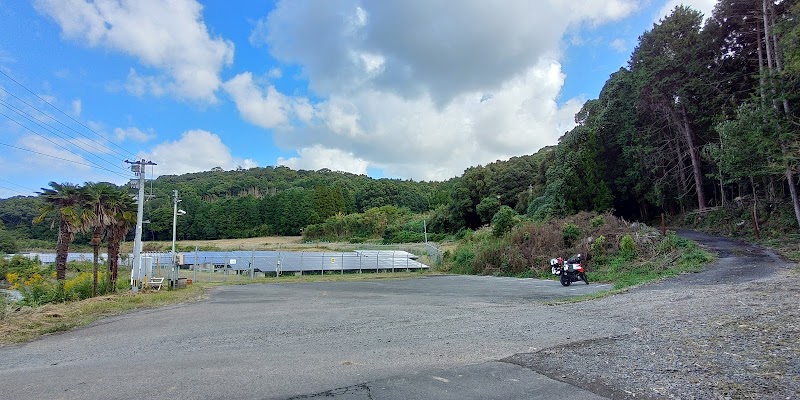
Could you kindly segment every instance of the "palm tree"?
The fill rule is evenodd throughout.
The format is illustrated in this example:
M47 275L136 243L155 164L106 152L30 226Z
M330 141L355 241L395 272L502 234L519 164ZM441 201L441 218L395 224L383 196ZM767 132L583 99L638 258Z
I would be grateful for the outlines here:
M108 286L112 292L116 290L118 266L118 259L120 247L120 243L125 237L127 233L136 222L136 203L128 193L123 190L117 190L111 192L106 200L105 209L109 218L109 224L106 228L106 233L108 249Z
M113 222L114 218L113 214L108 208L109 199L113 196L116 187L108 183L95 183L87 182L84 186L84 206L88 209L92 210L91 219L86 226L86 230L92 230L92 236L91 243L93 247L93 281L92 296L96 296L97 292L98 280L99 248L102 240L102 236Z
M65 279L66 263L70 244L73 240L76 233L80 232L86 227L86 222L90 217L90 211L84 208L84 196L79 186L69 183L63 183L49 182L50 188L42 188L41 192L37 192L46 204L39 210L40 214L34 219L33 223L40 223L49 215L54 214L53 224L57 220L59 225L56 251L56 277L61 283Z

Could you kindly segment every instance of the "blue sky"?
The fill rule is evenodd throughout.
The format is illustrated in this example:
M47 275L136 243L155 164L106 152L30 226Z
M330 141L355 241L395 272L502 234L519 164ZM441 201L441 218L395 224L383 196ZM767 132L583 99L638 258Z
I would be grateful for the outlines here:
M287 1L223 0L0 0L0 172L0 198L33 194L50 181L65 182L111 181L120 185L132 177L123 160L144 158L159 164L147 173L153 176L210 170L285 165L295 169L331 169L382 177L438 181L459 175L468 167L532 153L552 143L573 126L573 117L585 100L596 97L609 75L626 64L639 36L680 2L710 14L714 0L586 0L560 1L410 0L386 1L350 0Z

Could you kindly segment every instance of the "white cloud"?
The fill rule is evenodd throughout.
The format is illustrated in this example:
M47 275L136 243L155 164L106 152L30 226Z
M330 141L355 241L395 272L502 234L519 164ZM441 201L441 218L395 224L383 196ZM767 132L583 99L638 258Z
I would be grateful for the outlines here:
M627 43L624 39L618 38L613 40L609 43L610 47L616 51L620 53L625 53L629 51Z
M74 99L71 104L73 116L77 117L81 115L82 109L82 103L80 99Z
M232 156L230 149L222 141L218 135L204 130L191 130L183 133L179 140L164 142L154 147L150 152L139 154L138 156L145 159L154 160L159 164L155 168L156 175L179 174L211 170L216 167L220 167L226 170L234 169L238 167L249 168L257 166L256 162L250 159L239 159Z
M574 126L574 115L583 104L578 98L560 106L555 101L564 79L559 63L545 59L522 76L511 80L492 93L474 92L460 95L440 110L431 98L407 99L397 94L374 89L343 96L335 96L313 105L312 118L289 129L276 130L273 135L282 147L303 149L297 158L278 160L288 166L310 169L328 168L360 173L370 167L383 170L387 175L429 180L444 179L460 174L466 167L523 154L530 154L542 147L556 142L558 137Z
M287 124L289 120L290 106L288 98L279 92L271 85L264 91L257 87L250 72L246 72L236 76L224 84L225 91L231 96L244 119L252 123L265 128L273 128Z
M352 152L348 152L338 149L330 148L326 148L316 145L312 147L298 150L298 157L294 157L287 159L280 157L275 164L282 165L295 169L317 170L327 168L336 171L342 171L357 174L366 174L369 163L365 160L358 158Z
M711 17L714 7L719 0L667 0L664 6L660 8L657 14L654 18L654 22L657 22L670 15L677 6L682 5L690 7L703 13L705 19Z
M157 96L163 96L167 91L167 85L169 84L164 77L148 76L139 75L134 68L130 68L126 81L123 85L128 92L136 96L141 97L147 94L151 94Z
M515 76L522 75L543 56L557 56L561 39L569 27L585 22L597 24L624 17L638 7L634 0L613 0L605 2L590 0L565 2L558 0L535 2L525 0L504 2L502 6L482 0L461 0L456 8L449 0L435 0L360 2L356 0L347 0L340 2L309 2L283 1L253 30L253 41L268 44L272 55L283 62L299 64L311 87L319 95L326 96L374 88L394 92L413 99L428 94L439 107L461 94L477 90L493 90Z
M24 148L33 151L25 159L25 163L29 165L29 168L40 168L51 171L65 168L69 168L81 171L88 171L91 167L89 162L75 152L70 149L69 145L62 140L54 138L48 140L41 136L28 136L21 138L18 142L18 147ZM54 144L61 142L59 145Z
M383 170L386 175L424 179L445 179L459 174L469 166L536 152L539 148L556 143L558 137L574 126L574 114L581 108L582 99L559 99L565 77L559 63L565 38L583 24L598 25L626 17L640 6L633 0L592 1L509 1L500 5L480 0L464 0L456 7L448 0L416 0L369 2L346 0L339 2L309 2L283 1L254 28L250 42L265 45L276 60L298 65L316 100L281 95L272 85L243 74L225 84L245 120L271 130L277 145L287 149L302 149L296 157L279 161L294 166L362 171L371 168Z
M93 47L101 47L118 51L137 57L144 66L160 70L163 75L155 76L141 76L131 70L126 87L136 94L152 93L158 96L167 92L186 99L208 102L216 102L215 92L221 84L219 74L222 68L233 63L234 46L232 42L219 38L212 38L202 18L202 6L194 0L174 0L170 1L152 0L34 0L37 10L52 17L60 26L65 37Z
M155 138L156 136L155 132L151 129L143 131L138 128L134 127L130 127L126 128L115 128L114 133L114 138L117 143L122 142L126 140L131 140L137 142L146 142L151 140Z

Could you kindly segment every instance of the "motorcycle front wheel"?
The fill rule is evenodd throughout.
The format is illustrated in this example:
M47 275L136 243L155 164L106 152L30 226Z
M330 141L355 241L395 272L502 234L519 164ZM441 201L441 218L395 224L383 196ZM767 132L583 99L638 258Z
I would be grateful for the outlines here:
M581 280L583 280L588 286L589 282L588 279L585 273L581 273L580 276Z
M571 280L566 274L562 274L560 277L560 283L564 286L570 286L571 282Z

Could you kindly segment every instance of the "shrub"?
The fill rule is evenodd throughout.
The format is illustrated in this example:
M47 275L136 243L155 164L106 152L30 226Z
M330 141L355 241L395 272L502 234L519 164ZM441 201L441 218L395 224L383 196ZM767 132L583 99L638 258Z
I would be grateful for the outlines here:
M637 254L637 249L636 244L632 236L627 234L620 239L619 250L621 256L626 260L630 261L636 258Z
M607 243L606 236L601 235L595 239L592 243L590 249L592 256L602 256L606 254L606 249Z
M504 235L512 229L514 225L514 220L516 216L516 212L508 206L505 205L500 207L499 211L494 215L491 222L492 228L492 233L495 237L499 237Z
M453 265L452 272L456 273L465 274L470 274L474 273L473 267L473 263L475 259L475 254L469 246L459 246L455 251L453 255Z
M579 238L581 234L580 230L576 224L572 223L566 223L563 227L562 232L564 245L571 248L575 241Z

